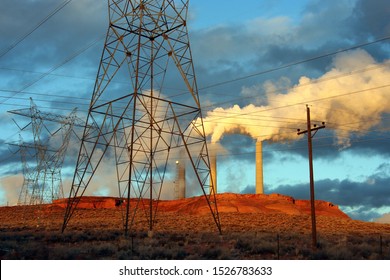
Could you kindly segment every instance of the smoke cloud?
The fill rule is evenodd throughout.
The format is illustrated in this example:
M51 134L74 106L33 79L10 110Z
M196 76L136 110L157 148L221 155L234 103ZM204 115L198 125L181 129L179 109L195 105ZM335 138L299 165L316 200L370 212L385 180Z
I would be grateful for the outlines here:
M382 115L390 112L390 60L380 63L376 62L370 54L363 50L356 50L337 55L334 59L330 70L322 76L314 79L303 76L296 85L287 89L281 90L280 86L290 82L282 77L279 82L267 82L262 85L244 89L246 96L250 91L253 96L259 95L261 91L266 92L265 105L260 106L250 105L242 108L237 105L227 109L221 108L208 112L204 119L205 133L211 137L211 141L215 143L222 138L224 134L233 133L239 133L246 134L260 141L264 140L275 141L288 141L298 138L296 129L306 127L306 104L312 106L311 117L313 121L319 123L323 121L327 123L327 128L335 130L337 144L345 147L350 145L349 138L352 133L364 134L374 127L380 124Z
M20 186L22 186L23 180L23 175L21 174L15 174L17 175L1 178L0 183L0 196L2 199L0 202L1 205L7 205L12 206L17 204L20 192Z

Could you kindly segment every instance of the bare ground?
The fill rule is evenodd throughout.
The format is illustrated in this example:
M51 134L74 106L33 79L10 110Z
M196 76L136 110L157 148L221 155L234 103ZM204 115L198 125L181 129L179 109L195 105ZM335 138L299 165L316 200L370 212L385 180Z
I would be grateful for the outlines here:
M298 215L281 213L219 213L222 227L222 235L220 235L211 214L192 215L172 212L159 212L153 231L153 237L148 237L148 217L141 212L134 221L132 230L128 236L124 236L122 217L122 212L118 209L78 209L70 221L64 233L60 232L64 215L64 209L57 207L26 206L0 208L0 259L7 259L390 259L390 225L358 221L344 218L318 215L317 220L317 230L318 248L313 250L311 244L311 220L309 215L305 214Z

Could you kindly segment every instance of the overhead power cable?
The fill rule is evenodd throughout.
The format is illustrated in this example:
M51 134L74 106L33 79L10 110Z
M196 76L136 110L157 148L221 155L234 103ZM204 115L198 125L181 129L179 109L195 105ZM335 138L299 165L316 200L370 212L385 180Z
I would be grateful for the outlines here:
M357 74L375 70L385 67L390 66L390 61L384 63L360 69L355 70L350 72L314 80L311 80L308 82L294 86L294 89L311 85L325 82L350 76ZM78 99L83 100L90 102L90 98L84 98L72 96L64 96L63 94L45 93L41 93L25 91L16 90L0 89L0 92L7 92L16 94L20 93L37 96L54 97L63 98L68 100L73 99L72 100ZM46 76L51 75L64 77L84 79L91 80L95 79L90 78L61 75L57 74L41 72L31 71L17 69L1 68L0 69L14 71L18 71L30 73L35 73ZM217 103L206 106L202 106L203 109L213 107L234 101L235 100L231 100L223 102ZM269 93L275 93L280 91L284 91L292 89L292 87L285 87L281 88L277 88ZM247 96L240 98L240 100L249 98L253 98L255 96ZM19 95L18 99L29 99ZM65 101L61 103L69 104L69 101ZM0 98L7 98L7 96L0 96ZM86 105L86 103L80 103L81 106ZM274 101L276 100L267 99L270 101ZM71 104L75 104L73 101Z
M374 90L382 89L390 87L390 83L385 85L379 86L377 87L364 89L336 95L320 98L309 100L304 100L300 102L293 103L281 106L276 107L264 108L250 112L244 113L239 113L236 115L230 116L225 116L218 118L214 118L213 121L220 119L232 118L236 118L237 116L238 115L242 116L247 115L252 115L264 112L287 108L299 105L304 105L310 103L314 103L326 100L342 97Z
M72 60L76 57L90 48L98 42L102 38L98 38L87 45L83 48L74 53L68 57L63 61L49 70L49 71L43 74L36 79L22 87L20 90L16 91L10 96L0 101L0 104L2 104L11 98L12 98L17 94L21 93L25 90L44 78L54 71L61 67Z
M30 35L38 29L52 17L60 11L73 0L67 0L63 2L58 6L48 15L39 22L38 24L21 36L14 42L9 46L0 52L0 58L1 58L7 54L7 53L13 49Z
M202 90L237 81L267 73L272 72L317 59L336 54L350 50L384 41L390 39L390 35L373 41L357 45L347 48L333 52L302 60L297 62L289 63L279 67L270 69L234 79L223 82L218 83L201 88L198 90ZM310 84L317 83L355 74L358 73L374 70L388 65L389 63L387 62L380 65L362 69L359 69L350 73L347 73L313 81L298 86L305 86ZM50 70L49 72L38 72L42 75L31 84L27 85L22 89L17 91L8 91L15 93L10 98L18 93L24 93L24 90L37 82L48 75L52 75L52 72L67 63L71 59L66 59L66 60ZM232 102L234 100L230 100L222 103L215 103L211 105L201 107L204 108L214 107L228 102ZM32 71L13 69L4 68L0 68L1 69L8 70L21 71L32 72ZM72 59L80 54L80 52L75 55L71 55ZM89 44L86 48L82 48L85 50L91 47ZM9 98L0 102L0 104L9 99ZM250 98L254 96L248 96L243 98ZM285 90L289 88L277 89L280 90ZM1 91L6 91L8 90L0 90ZM76 78L75 76L70 78ZM242 98L239 99L242 100Z
M374 90L390 87L390 84L384 85L372 88L369 88L361 90L339 94L322 98L310 100L306 100L301 102L293 103L287 105L276 107L264 108L250 112L243 113L239 113L231 112L227 114L220 114L216 113L217 117L213 118L213 121L221 120L225 123L229 123L227 119L231 118L244 117L248 116L253 117L269 118L270 116L265 115L261 115L261 113L294 106L310 103L315 103L320 101L342 97ZM282 117L272 116L272 118L279 119L277 120L269 120L269 122L280 122L279 120L283 120L287 123L292 123L298 122L303 120L299 119L295 119ZM66 110L66 108L62 108L44 107L40 106L43 108L55 109ZM68 102L64 103L76 105L82 103ZM346 127L352 123L347 123L338 126L344 126ZM15 104L6 104L8 105L19 106L21 105ZM354 122L354 125L360 122ZM207 118L204 122L208 122ZM342 130L340 127L336 129ZM293 122L288 122L288 120L292 121ZM290 129L296 129L291 127ZM81 109L80 111L85 111ZM87 105L86 104L81 105Z
M350 72L317 79L304 83L301 83L297 85L286 87L280 87L273 90L267 92L268 94L272 93L276 93L293 89L301 88L303 87L330 81L337 79L343 78L371 71L390 66L390 61L386 61L386 62L376 65L360 69L355 70ZM239 98L230 99L223 102L214 103L210 105L201 108L208 108L220 106L224 104L233 102L236 100L243 101L241 100L255 98L257 93L252 95L243 96ZM267 98L268 101L274 101L273 99Z
M348 51L364 47L381 42L389 40L390 36L386 36L372 41L356 45L346 48L332 52L323 54L302 60L297 61L285 64L275 68L269 69L248 75L229 80L224 81L206 86L198 89L199 91L220 86L228 84L247 79L257 76L277 71L308 62L319 59L331 56Z

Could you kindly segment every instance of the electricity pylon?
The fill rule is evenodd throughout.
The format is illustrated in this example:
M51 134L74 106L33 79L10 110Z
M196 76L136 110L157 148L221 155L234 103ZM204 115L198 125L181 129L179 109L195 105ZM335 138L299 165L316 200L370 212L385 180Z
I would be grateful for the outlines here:
M52 113L41 112L31 98L30 103L30 108L10 111L8 112L30 118L30 122L25 127L21 128L21 132L31 125L32 131L32 142L24 142L21 135L18 144L11 144L19 147L23 169L23 173L24 179L18 201L18 205L34 205L38 204L51 203L53 199L63 198L64 197L61 173L65 155L70 140L70 136L76 121L81 122L76 117L76 108L68 116L64 116ZM35 158L35 164L28 163L31 158Z
M127 235L133 224L134 218L140 207L147 213L149 231L152 232L156 217L157 206L170 156L176 150L184 149L189 164L193 169L196 183L200 188L207 202L217 227L221 231L215 195L210 184L210 166L201 110L187 29L188 0L108 0L109 25L96 81L91 100L86 126L82 140L62 230L65 229L81 197L85 192L104 156L110 155L115 162L120 196L124 202L123 226ZM130 207L130 199L135 202ZM99 129L90 129L96 125Z
M26 145L23 142L22 136L20 134L19 136L19 150L21 158L22 165L23 175L24 178L22 187L19 196L18 200L17 205L27 205L34 201L31 199L33 195L32 196L33 191L37 185L37 177L34 170L33 172L29 166L27 159L27 153L28 153Z

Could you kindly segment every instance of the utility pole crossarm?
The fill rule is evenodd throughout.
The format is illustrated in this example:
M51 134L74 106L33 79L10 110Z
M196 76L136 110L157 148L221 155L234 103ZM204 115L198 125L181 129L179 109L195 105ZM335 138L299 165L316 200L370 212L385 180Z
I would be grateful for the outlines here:
M314 134L310 136L313 137L314 137L314 136L318 130L326 128L325 123L326 122L322 122L322 125L320 126L314 125L310 130L312 133L314 130ZM296 130L298 131L297 134L299 135L308 133L308 130L301 131L300 129Z

